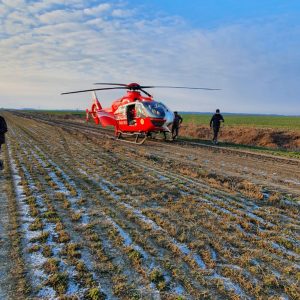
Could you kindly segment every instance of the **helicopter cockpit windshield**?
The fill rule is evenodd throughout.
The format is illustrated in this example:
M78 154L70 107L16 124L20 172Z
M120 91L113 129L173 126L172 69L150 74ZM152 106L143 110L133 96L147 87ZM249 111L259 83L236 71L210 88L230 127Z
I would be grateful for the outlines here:
M151 117L158 118L164 118L165 116L165 108L161 103L153 101L149 102L148 101L146 102L142 102L142 103L146 110L150 115Z

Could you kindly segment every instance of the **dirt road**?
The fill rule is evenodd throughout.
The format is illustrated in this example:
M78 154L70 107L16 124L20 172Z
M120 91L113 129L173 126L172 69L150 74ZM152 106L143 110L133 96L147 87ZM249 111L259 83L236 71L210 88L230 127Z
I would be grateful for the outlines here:
M250 154L242 151L223 151L217 148L200 146L195 144L148 142L142 146L123 144L106 137L106 133L91 126L51 120L47 123L6 114L9 128L7 152L12 170L12 176L18 189L16 195L21 213L19 219L22 232L23 257L27 271L26 279L30 287L29 296L54 298L58 295L77 296L98 299L223 299L287 298L296 300L300 293L298 285L300 273L299 207L300 185L299 161Z

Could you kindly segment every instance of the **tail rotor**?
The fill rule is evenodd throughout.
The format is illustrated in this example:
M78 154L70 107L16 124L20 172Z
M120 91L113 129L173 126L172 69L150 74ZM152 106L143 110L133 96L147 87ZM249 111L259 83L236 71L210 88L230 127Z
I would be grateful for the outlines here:
M92 91L92 99L93 103L91 107L91 110L86 109L86 121L89 121L89 116L91 115L96 125L97 123L97 126L100 122L100 120L97 113L98 111L102 110L102 107L99 101L95 91Z

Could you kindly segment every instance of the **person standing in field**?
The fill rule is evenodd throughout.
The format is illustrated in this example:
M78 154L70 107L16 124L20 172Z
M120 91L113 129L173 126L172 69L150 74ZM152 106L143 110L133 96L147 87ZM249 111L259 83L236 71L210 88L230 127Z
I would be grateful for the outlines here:
M212 142L215 144L218 144L218 135L220 127L221 121L224 122L224 118L223 117L220 113L220 110L218 109L216 109L216 112L212 117L210 121L210 128L213 128L213 132L214 134Z
M0 117L0 154L1 152L1 148L2 144L6 143L5 142L5 134L7 131L7 125L4 118L1 115ZM4 169L3 168L3 162L0 158L0 170Z
M179 133L179 129L182 122L183 122L183 118L179 115L177 111L175 111L174 114L174 118L172 126L172 138L174 141L177 137Z

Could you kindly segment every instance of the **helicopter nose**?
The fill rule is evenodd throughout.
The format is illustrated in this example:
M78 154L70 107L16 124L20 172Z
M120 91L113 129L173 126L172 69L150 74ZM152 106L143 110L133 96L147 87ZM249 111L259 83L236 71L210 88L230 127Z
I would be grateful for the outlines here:
M172 112L168 111L166 111L165 114L165 120L166 120L164 125L167 126L168 126L173 123L174 115Z

